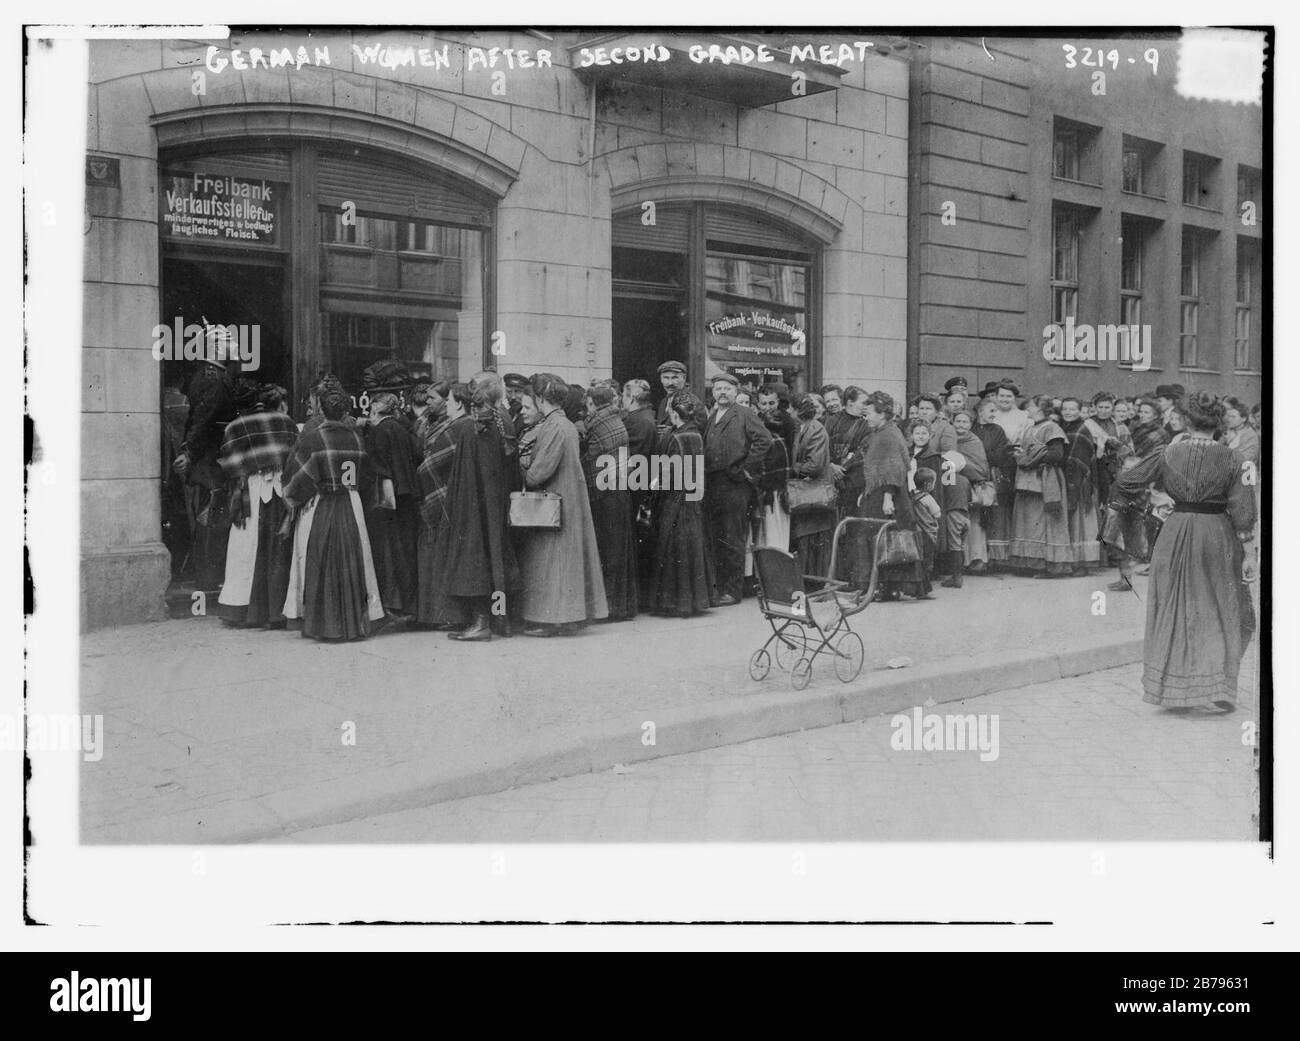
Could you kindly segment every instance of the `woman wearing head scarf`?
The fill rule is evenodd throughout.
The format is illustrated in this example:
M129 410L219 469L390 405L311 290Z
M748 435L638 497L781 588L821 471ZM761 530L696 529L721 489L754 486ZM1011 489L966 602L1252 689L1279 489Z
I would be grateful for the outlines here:
M795 396L792 409L799 422L791 457L791 480L810 479L828 481L832 479L828 434L816 415L816 402L810 393ZM837 513L835 505L824 507L810 507L791 514L790 539L800 560L801 573L824 577L828 570L831 537L837 522Z
M280 534L288 511L283 497L282 470L297 441L298 429L286 412L283 394L269 395L264 402L257 382L243 377L235 384L233 397L237 415L225 428L218 460L231 485L232 523L225 563L225 577L218 603L219 614L227 625L281 627L285 624L283 609L287 593L292 544L287 534ZM266 408L266 402L274 402L275 408Z
M506 418L495 400L492 380L480 381L477 389L459 383L450 388L448 402L454 397L466 413L450 420L447 430L451 453L451 464L443 500L445 511L434 533L428 582L436 597L447 597L455 623L468 618L468 623L447 635L453 640L482 643L491 640L493 614L500 616L499 604L508 607L520 587L521 577L507 527L508 497L512 482L508 476L507 446L501 430Z
M845 565L839 569L853 588L867 589L876 535L884 521L891 520L899 530L914 531L916 526L909 490L909 451L906 439L894 420L895 403L890 395L880 391L867 393L851 387L846 393L849 399L861 402L862 416L870 432L863 443L863 489L856 510L858 516L874 520L877 524L853 526L843 540ZM897 600L902 593L921 599L931 599L931 587L922 560L879 567L877 597L884 600Z
M352 640L366 637L384 614L358 489L365 460L364 446L357 430L343 421L352 400L339 389L320 394L321 423L313 430L302 434L283 472L284 499L296 514L293 555L284 610L287 619L301 619L302 635L320 640Z
M1067 449L1067 438L1062 428L1048 417L1054 404L1049 396L1040 395L1029 398L1026 408L1031 424L1023 433L1015 450L1017 466L1013 532L1009 547L1012 566L1032 571L1035 577L1067 577L1073 571L1074 561L1068 526L1065 482L1062 469Z
M520 603L525 635L539 637L573 633L587 622L605 618L608 614L599 554L582 466L578 433L563 411L569 388L559 377L548 373L535 376L532 382L533 399L539 418L519 441L519 464L526 489L558 493L561 499L560 528L523 530L520 543L523 584Z
M597 384L587 391L587 434L582 458L610 621L630 620L635 617L638 607L637 558L631 494L626 482L629 436L619 412L617 391L605 384Z
M417 549L419 522L415 470L420 458L411 431L399 418L399 400L393 393L375 392L370 400L369 421L364 429L364 441L370 481L366 517L374 562L385 609L391 617L403 622L415 613L417 604Z
M714 582L706 547L702 502L681 481L660 491L655 515L654 550L651 561L648 600L650 610L657 615L686 617L708 610L713 599ZM672 462L670 472L686 473L690 467L698 478L702 478L704 447L696 418L704 408L699 400L687 392L679 392L669 399L665 414L673 429L661 443L661 453Z
M1244 484L1242 469L1231 448L1212 440L1225 408L1211 393L1193 394L1186 404L1189 438L1159 450L1119 476L1116 482L1135 493L1154 481L1173 498L1174 506L1155 545L1148 588L1143 671L1144 701L1165 707L1182 709L1213 704L1231 710L1236 700L1240 663L1256 626L1249 586L1257 577L1257 550L1254 544L1256 508L1252 489Z

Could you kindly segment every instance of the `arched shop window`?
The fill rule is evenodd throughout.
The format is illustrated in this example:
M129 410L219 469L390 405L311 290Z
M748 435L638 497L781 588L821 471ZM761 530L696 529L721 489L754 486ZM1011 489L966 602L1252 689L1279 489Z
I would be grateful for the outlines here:
M656 386L655 372L662 361L674 359L686 362L697 387L721 370L734 374L744 383L786 382L795 391L809 389L819 379L818 292L820 254L818 248L796 231L744 210L702 203L656 206L655 224L645 224L641 207L615 216L613 231L613 365L615 379L643 377Z
M417 376L454 378L484 365L492 304L490 273L494 203L425 166L394 157L310 142L282 147L166 155L162 162L161 220L163 321L230 323L259 329L261 365L255 377L289 387L298 420L310 384L324 371L336 372L350 394L361 397L363 370L376 361L399 359Z

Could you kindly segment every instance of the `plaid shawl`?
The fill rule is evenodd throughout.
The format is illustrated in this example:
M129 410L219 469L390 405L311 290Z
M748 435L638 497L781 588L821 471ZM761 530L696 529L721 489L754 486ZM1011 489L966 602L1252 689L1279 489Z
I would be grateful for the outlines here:
M1097 446L1086 420L1080 419L1064 423L1062 427L1067 439L1067 448L1063 469L1068 500L1072 504L1077 502L1091 490L1094 494L1100 483L1097 460Z
M897 423L889 419L875 430L870 432L866 439L862 466L864 478L863 495L868 496L883 488L892 492L906 487L910 453L907 441Z
M617 458L618 449L630 445L628 432L615 405L611 404L599 408L587 423L586 446L582 460L588 488L594 490L597 463L601 456L612 456Z
M285 498L296 506L307 503L317 495L360 489L365 455L361 437L356 428L341 421L325 420L314 430L302 435L286 465L282 477Z
M1157 449L1169 443L1171 437L1157 418L1148 424L1136 423L1131 428L1131 432L1134 452L1140 460L1145 459Z
M246 479L254 474L281 471L293 450L298 439L298 429L289 416L279 412L256 411L239 415L227 425L222 441L219 462L228 477Z
M451 421L444 416L430 427L431 431L426 443L425 456L417 469L417 484L421 500L420 507L421 516L429 527L435 527L447 517L446 504L447 489L454 461L455 443L450 433Z

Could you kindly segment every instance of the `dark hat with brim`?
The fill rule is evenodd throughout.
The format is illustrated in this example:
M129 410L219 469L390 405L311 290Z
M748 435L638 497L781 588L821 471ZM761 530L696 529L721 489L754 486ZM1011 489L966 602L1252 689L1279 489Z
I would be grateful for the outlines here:
M738 387L739 383L738 379L730 373L724 372L719 372L712 377L711 382L713 384L720 382L725 382Z
M671 360L663 363L659 366L657 371L661 375L667 372L675 372L684 375L688 373L685 365L679 361Z
M954 376L943 384L945 392L951 392L955 386L964 389L968 389L968 383L965 377L961 376Z
M409 371L403 363L391 359L373 363L363 371L363 389L372 393L383 392L398 392L411 386L412 380Z
M524 375L511 372L504 375L502 379L506 387L510 389L524 389L529 387L529 381Z

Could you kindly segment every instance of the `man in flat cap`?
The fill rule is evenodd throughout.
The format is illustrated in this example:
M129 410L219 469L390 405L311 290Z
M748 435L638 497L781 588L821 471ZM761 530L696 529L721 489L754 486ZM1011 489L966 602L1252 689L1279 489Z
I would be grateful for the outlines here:
M945 381L944 386L945 396L951 393L954 387L960 387L964 390L967 390L969 386L965 377L961 376L954 376Z
M684 392L690 392L687 382L687 368L681 361L671 360L661 364L657 370L664 393L664 397L658 404L656 415L656 421L659 426L668 422L666 411L668 404L676 393Z
M694 393L687 382L687 368L681 361L671 360L660 365L658 369L659 378L664 391L664 396L657 406L656 417L656 427L662 439L671 433L672 427L667 415L668 404L677 393ZM695 417L702 433L708 417L701 401L701 409Z
M522 392L529 387L528 379L522 374L512 372L504 374L503 381L508 407L508 412L517 429L522 425L519 418L522 406L520 400Z
M734 404L739 381L730 373L720 372L714 378L712 387L715 405L707 417L704 432L705 468L705 506L710 525L717 593L720 607L740 603L743 585L747 517L755 496L755 481L772 441L771 435L755 412Z

